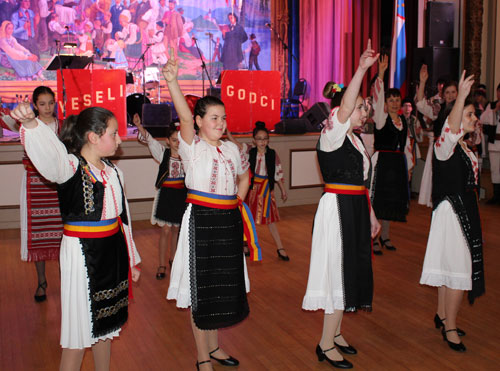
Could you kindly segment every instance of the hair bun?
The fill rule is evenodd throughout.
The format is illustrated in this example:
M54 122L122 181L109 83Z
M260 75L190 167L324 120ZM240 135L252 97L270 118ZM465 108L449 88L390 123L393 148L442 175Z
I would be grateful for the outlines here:
M345 89L343 84L338 84L332 81L330 81L325 84L323 91L323 96L328 99L333 99L334 95L337 93L341 92Z
M260 129L262 128L266 128L266 126L265 122L261 121L257 121L256 123L255 121L255 127Z

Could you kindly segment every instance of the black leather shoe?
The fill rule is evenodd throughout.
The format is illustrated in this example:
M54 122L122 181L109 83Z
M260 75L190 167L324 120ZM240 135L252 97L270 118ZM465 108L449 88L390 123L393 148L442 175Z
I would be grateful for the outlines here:
M321 361L327 360L332 366L337 368L348 369L353 368L353 364L344 358L342 361L338 361L332 360L327 357L325 353L331 350L335 349L335 346L326 350L322 350L319 344L318 344L316 348L316 353L318 357L318 361L323 362Z
M435 328L439 329L439 328L443 327L444 329L444 324L443 322L445 319L446 318L440 319L437 313L434 318ZM460 336L464 336L466 335L465 331L464 331L457 327L457 334Z
M376 240L374 240L373 243L373 254L376 255L383 255L383 251L382 253L379 242Z
M159 266L157 270L156 277L157 280L161 280L165 278L166 266Z
M462 342L458 343L456 343L452 342L447 339L446 333L455 331L456 333L457 329L453 329L445 330L443 326L442 332L443 340L446 341L451 349L456 351L459 352L464 352L466 351L466 347L465 346Z
M349 355L353 355L357 354L357 350L352 346L351 345L343 346L339 344L334 341L334 345L342 352ZM342 335L341 334L340 332L339 334L334 337L336 338Z
M36 291L37 293L38 289L42 289L44 293L41 295L36 295L36 293L35 292L34 299L36 302L42 302L46 300L46 293L47 283L45 280L44 282L39 284Z
M216 361L220 364L224 366L237 366L239 365L239 361L236 359L230 356L228 357L230 358L222 359L218 359L211 355L220 349L219 348L218 346L217 348L210 352L209 351L210 358Z
M281 254L280 251L285 249L277 249L277 253L279 258L285 261L289 261L291 259L288 256L284 255Z
M212 361L208 360L207 360L200 362L196 362L196 369L199 371L199 366L206 363L210 363Z
M379 237L379 239L381 246L386 248L387 250L391 251L395 251L396 249L392 244L390 245L387 244L391 242L390 239L382 239L382 237Z

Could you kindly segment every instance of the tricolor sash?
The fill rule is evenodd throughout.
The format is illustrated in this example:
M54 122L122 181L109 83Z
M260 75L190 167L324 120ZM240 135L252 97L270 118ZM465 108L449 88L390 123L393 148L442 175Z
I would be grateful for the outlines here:
M108 237L113 235L119 231L120 225L117 217L112 219L97 221L69 221L64 224L64 235L72 237L87 238L99 238Z
M173 188L180 189L184 188L184 179L183 177L181 178L169 178L165 179L161 185L161 187L169 188Z
M263 214L265 218L269 218L270 213L271 201L271 194L269 186L269 181L267 176L262 176L255 174L254 177L254 183L258 183L261 184L261 189L259 195L260 196L262 197L263 201L263 208L264 212Z
M222 195L214 194L193 190L188 190L188 194L185 202L211 208L224 209L234 209L238 207L242 216L244 231L244 235L247 241L250 252L250 257L252 261L258 261L262 260L261 248L258 242L258 238L252 214L248 206L234 195Z
M353 185L337 183L326 183L324 188L324 192L340 194L359 195L364 195L368 192L367 191L366 187L364 185L358 186L360 185Z

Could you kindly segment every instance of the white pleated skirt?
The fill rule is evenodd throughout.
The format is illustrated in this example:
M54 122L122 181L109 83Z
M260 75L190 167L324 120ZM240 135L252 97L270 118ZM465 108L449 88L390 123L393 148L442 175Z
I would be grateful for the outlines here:
M336 310L344 310L344 295L342 269L342 240L339 213L337 199L337 195L333 193L325 193L320 200L314 221L309 274L306 292L303 300L302 309L314 311L321 309L328 314L332 313Z
M85 259L79 239L76 237L63 236L61 244L60 257L61 281L61 336L60 343L62 348L77 349L89 348L100 340L106 340L119 336L120 329L103 336L96 338L92 337L92 320L89 284Z
M452 205L447 201L442 201L433 213L420 283L426 285L437 287L445 286L452 289L463 290L467 291L472 289L472 278L471 280L472 268L471 255L457 216L454 211Z
M182 220L176 253L172 265L169 288L167 294L166 300L176 300L176 306L180 308L187 308L191 306L190 268L189 265L189 221L193 204L188 204ZM244 262L244 274L246 293L250 292L250 285L245 258L243 254L242 254Z

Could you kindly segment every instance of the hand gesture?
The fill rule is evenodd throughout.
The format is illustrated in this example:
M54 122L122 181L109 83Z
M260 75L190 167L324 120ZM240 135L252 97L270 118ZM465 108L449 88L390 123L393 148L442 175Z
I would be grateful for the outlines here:
M368 39L367 47L366 49L361 56L360 59L359 67L366 70L367 69L373 65L378 59L379 57L379 53L375 54L375 52L372 48L371 43L371 39Z
M282 201L285 202L287 201L288 197L287 193L286 192L282 192L281 197Z
M30 103L20 103L14 110L10 112L10 116L16 120L20 121L23 124L33 121L35 119L35 115L31 107Z
M425 84L428 78L428 69L426 64L422 64L419 75L420 80L420 84Z
M471 90L472 85L474 84L474 80L473 79L474 75L471 75L466 78L465 77L465 71L466 73L465 69L462 74L460 79L458 92L458 96L460 96L464 99L468 96Z
M178 71L178 63L177 59L172 58L171 57L163 67L162 69L162 73L164 77L167 82L171 82L177 79Z
M133 124L139 129L141 129L143 128L141 123L141 119L138 113L135 113L132 120Z
M383 78L384 74L388 67L388 63L389 59L388 60L388 55L384 55L379 58L378 65L379 72L378 74L380 78Z
M141 270L136 267L131 267L131 277L133 282L137 282L139 279L141 272L139 271Z
M374 239L378 234L380 232L381 226L375 215L372 208L372 210L370 214L371 232L371 238Z

